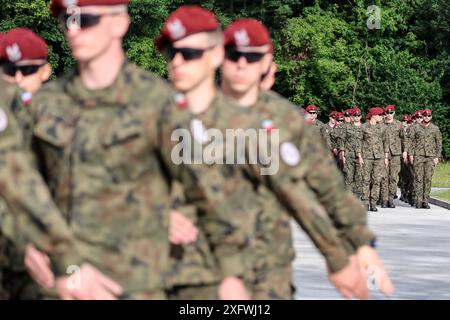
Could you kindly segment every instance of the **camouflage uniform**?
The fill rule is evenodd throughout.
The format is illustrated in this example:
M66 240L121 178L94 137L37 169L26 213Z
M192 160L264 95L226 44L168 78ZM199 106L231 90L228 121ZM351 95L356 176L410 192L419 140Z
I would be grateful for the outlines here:
M331 134L335 127L332 127L327 123L328 124L324 124L321 129L321 134L325 142L328 149L330 150L334 149L332 147Z
M385 170L384 157L388 150L388 143L383 126L379 125L371 125L370 123L366 123L361 126L362 132L362 139L358 143L356 152L361 154L364 161L364 164L362 169L363 173L363 182L362 199L365 203L375 207L377 201L380 193L380 182L383 176Z
M4 271L10 264L7 253L7 249L8 239L3 235L2 228L0 228L0 300L9 298L8 292L3 288L4 284ZM5 109L9 109L12 100L15 92L15 87L2 79L0 71L0 108ZM4 211L8 209L5 204L0 199L0 216L4 217ZM0 219L0 227L2 223L3 219Z
M387 137L389 146L388 145L389 153L389 164L387 170L388 175L387 184L387 188L382 189L382 200L386 206L388 203L390 206L393 205L393 199L397 192L397 188L401 166L402 151L402 147L404 138L404 132L403 127L400 121L394 119L393 123L384 122Z
M293 257L292 240L290 235L289 216L285 214L286 208L305 229L324 255L331 269L337 270L337 266L345 263L337 256L346 255L341 250L347 247L338 250L339 254L332 253L323 247L323 234L309 224L310 219L317 220L318 225L322 225L321 230L326 231L326 237L334 237L331 232L333 228L329 223L325 212L314 200L314 195L301 180L308 168L318 169L322 167L322 173L329 179L329 171L325 173L323 165L330 165L331 158L323 155L325 150L319 148L320 152L305 152L301 167L296 165L294 185L292 185L293 175L287 167L283 168L284 173L262 178L256 171L246 166L219 165L220 177L210 178L211 173L200 165L195 167L199 172L197 184L204 184L214 198L219 190L224 190L229 200L213 201L215 210L221 210L240 213L233 220L248 227L250 250L246 266L252 268L253 297L259 299L292 298L291 281L291 262ZM170 123L166 132L172 132L173 128L190 128L189 121L200 120L206 128L213 128L223 130L229 128L258 128L272 122L276 128L284 126L285 139L302 133L305 122L301 120L293 106L282 102L280 96L261 96L257 104L250 110L230 105L219 93L212 105L206 112L189 120L188 111L176 110L166 116ZM341 231L350 251L355 251L352 243L346 237L356 240L355 235L366 240L373 236L370 232L364 233L365 215L358 202L352 202L352 198L339 196L340 200L345 199L345 206L339 201L329 198L321 200L329 207L330 215L341 223L352 225L345 231ZM311 185L317 187L322 176L314 171L309 177ZM325 162L314 161L314 168L306 155L316 155ZM274 193L280 196L284 211L274 198ZM307 130L309 137L299 141L312 141L313 131ZM260 180L273 180L268 186ZM324 190L320 195L330 195L329 190ZM258 194L256 199L253 191L256 185ZM343 240L332 240L333 246ZM321 185L320 191L330 184ZM339 214L348 216L342 220ZM220 183L225 175L227 181ZM167 140L170 135L162 134ZM354 216L349 220L350 211ZM247 174L242 176L241 170Z
M349 189L353 191L359 197L361 197L362 183L362 172L361 168L358 163L358 158L356 154L356 148L359 142L362 138L362 133L361 126L355 126L354 124L350 124L345 127L341 140L340 138L339 151L344 151L346 162L344 168L344 179L345 183Z
M384 204L384 200L383 195L388 195L389 193L388 174L388 170L383 160L383 166L380 170L381 180L380 178L379 193L377 203L377 205L382 205L382 207L386 207ZM377 126L381 126L385 132L386 126L384 120L383 120L377 124L379 125ZM387 139L387 144L389 143Z
M434 171L434 167L433 158L442 158L442 136L438 127L432 123L427 126L422 124L416 125L411 133L410 141L411 147L410 153L414 156L414 173L415 199L416 207L423 203L428 203L431 189L432 178Z
M402 191L403 200L408 203L412 204L414 200L414 176L413 165L410 163L408 158L408 163L402 163L402 182L404 191ZM402 149L407 155L409 159L409 157L411 150L410 136L413 129L413 125L412 125L405 129L404 130L404 137Z

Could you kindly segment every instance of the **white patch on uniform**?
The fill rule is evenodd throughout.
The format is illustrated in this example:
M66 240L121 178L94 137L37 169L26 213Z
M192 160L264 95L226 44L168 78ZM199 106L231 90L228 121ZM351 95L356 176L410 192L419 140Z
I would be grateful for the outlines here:
M245 29L241 29L241 30L235 32L234 36L236 44L236 46L248 46L250 43L250 39L246 30Z
M22 54L19 47L17 43L12 44L14 45L8 46L6 47L7 57L8 55L8 60L11 62L15 62L19 61L22 57Z
M32 93L30 92L25 92L21 94L21 98L22 102L30 102L32 99Z
M287 165L292 166L297 166L300 161L300 153L297 147L291 142L285 142L281 144L280 150L281 156L283 160Z
M7 116L5 112L1 107L0 109L0 132L3 132L8 126L8 120Z
M172 38L172 39L176 40L181 38L185 36L186 32L186 28L184 27L182 23L179 19L176 19L172 21L167 23L167 28Z
M194 140L195 140L200 143L203 144L209 141L209 138L208 133L206 129L201 120L197 119L192 119L190 125L191 131L193 135Z

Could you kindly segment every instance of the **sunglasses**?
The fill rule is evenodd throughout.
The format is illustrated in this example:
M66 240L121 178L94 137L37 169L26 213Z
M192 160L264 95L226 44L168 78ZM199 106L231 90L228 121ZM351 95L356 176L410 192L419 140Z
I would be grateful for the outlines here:
M389 111L384 113L387 115L390 115L396 113L393 111Z
M359 113L355 113L354 116L361 116L361 114Z
M308 111L309 114L317 114L317 112L313 111Z
M162 52L167 61L172 61L177 53L180 53L185 61L200 59L203 55L205 51L210 50L216 46L212 46L204 49L190 48L187 47L183 48L178 48L174 47L171 45L167 45Z
M121 15L122 13L117 12L113 13L98 14L82 13L73 15L67 14L61 14L59 17L59 21L64 31L68 31L71 27L75 26L80 29L86 29L98 25L102 17L107 16L112 16Z
M424 113L423 116L425 117L429 117L432 115L430 114Z
M345 120L343 119L337 119L338 122L343 122Z
M11 76L15 76L18 70L19 71L20 71L23 76L28 76L36 73L41 67L45 65L45 63L36 65L30 65L16 66L15 64L9 63L5 63L3 66L3 71L6 75Z
M242 57L246 58L247 63L253 63L257 62L261 60L265 54L266 53L252 52L242 52L238 51L233 47L226 47L225 54L225 58L233 62L237 62Z

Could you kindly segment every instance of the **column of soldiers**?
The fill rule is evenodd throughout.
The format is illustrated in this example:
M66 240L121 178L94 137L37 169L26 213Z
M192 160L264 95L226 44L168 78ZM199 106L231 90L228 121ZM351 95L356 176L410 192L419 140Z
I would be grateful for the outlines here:
M329 280L344 297L368 298L366 270L375 268L380 292L391 294L394 288L375 249L376 238L367 225L366 211L358 199L347 189L335 163L352 157L340 152L339 133L330 138L328 147L334 149L335 159L328 153L325 144L315 139L315 132L290 102L269 89L274 80L273 46L266 26L253 19L239 19L222 31L215 14L198 6L182 6L169 15L155 44L166 59L170 83L135 65L126 58L121 42L129 27L128 0L51 0L51 12L58 19L76 63L72 71L42 86L51 74L47 47L42 38L26 29L11 30L0 38L1 75L0 96L0 288L2 298L123 299L293 299L292 262L294 255L289 219L294 219L307 234L325 259ZM252 158L252 148L229 150L217 143L213 154L206 151L211 141L209 128L224 134L227 129L236 129L238 136L251 129L265 132L275 149L277 171L265 174L270 168L267 161L231 163L222 161L237 150L247 159ZM177 153L179 142L172 137L179 132L186 134L193 148ZM330 116L329 131L343 128L344 114ZM421 156L419 146L407 146L416 152L413 161L426 164L427 154ZM218 67L222 75L220 88L215 82ZM174 155L183 158L181 162L174 161ZM77 283L69 275L75 271ZM188 161L191 157L202 161Z
M309 105L305 110L313 116L310 121L320 134L333 155L343 174L346 186L365 202L367 210L377 211L377 204L384 208L395 208L394 201L397 197L397 186L401 191L400 200L418 208L430 209L429 202L432 178L435 167L442 157L442 137L439 128L431 122L433 112L429 109L416 111L410 116L406 114L400 120L395 119L395 105L389 105L384 108L372 108L368 111L365 124L360 123L362 114L359 106L343 111L344 123L340 112L333 111L329 113L330 120L326 125L316 120L318 109L315 105Z

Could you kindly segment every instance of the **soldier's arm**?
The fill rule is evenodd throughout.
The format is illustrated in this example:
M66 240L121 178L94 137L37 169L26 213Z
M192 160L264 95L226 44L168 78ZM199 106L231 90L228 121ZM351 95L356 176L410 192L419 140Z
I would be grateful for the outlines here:
M442 157L442 135L440 130L436 125L436 139L437 153L437 157L441 159Z
M7 128L0 132L0 194L13 214L15 233L21 235L19 246L24 246L25 242L31 242L39 249L49 254L57 274L66 274L66 268L70 265L81 265L82 260L76 247L73 236L62 216L52 199L49 191L39 172L35 169L22 146L21 132L13 118L8 113L7 118Z

